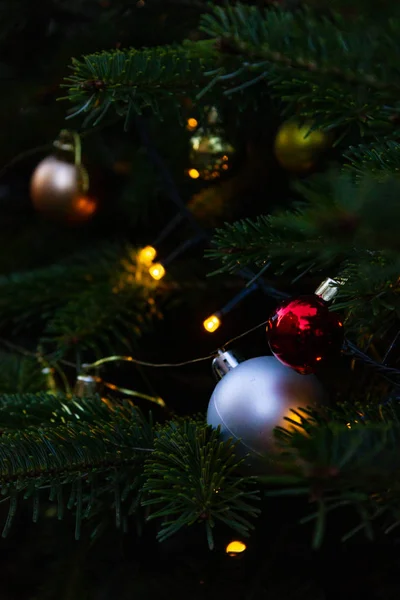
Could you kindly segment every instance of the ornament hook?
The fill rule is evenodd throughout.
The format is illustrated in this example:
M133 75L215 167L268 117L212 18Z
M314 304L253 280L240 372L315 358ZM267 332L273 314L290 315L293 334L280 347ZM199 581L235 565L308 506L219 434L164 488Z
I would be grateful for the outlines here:
M212 369L217 379L221 379L230 371L239 365L240 362L243 362L234 352L230 351L226 351L223 349L218 349L218 356L213 359L212 364Z
M57 139L53 143L54 147L60 150L74 154L74 164L79 167L81 164L82 157L81 142L80 136L77 132L64 129L60 133Z

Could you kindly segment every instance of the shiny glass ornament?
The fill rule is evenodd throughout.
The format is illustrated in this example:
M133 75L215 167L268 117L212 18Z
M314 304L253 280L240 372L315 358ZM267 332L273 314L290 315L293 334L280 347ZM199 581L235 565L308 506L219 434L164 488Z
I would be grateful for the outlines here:
M66 222L84 222L91 218L97 210L97 203L95 199L89 198L86 194L88 177L86 171L82 165L78 166L60 157L54 156L49 156L39 163L32 175L30 188L33 204L37 211L49 218Z
M200 177L205 180L211 180L216 179L230 168L230 161L234 153L234 149L232 145L224 139L223 130L218 127L210 127L206 129L199 128L190 141L191 150L190 155L190 161L191 165L188 171L189 176L194 179Z
M318 130L310 131L312 123L307 123L300 125L295 121L287 121L280 126L275 139L274 148L275 156L282 167L287 170L294 173L304 173L309 171L315 166L323 151L330 147L332 140L332 136L328 133Z
M343 326L338 315L330 311L327 303L316 294L290 299L282 303L275 311L270 318L267 325L267 335L270 348L275 357L285 365L290 367L301 374L307 374L315 372L318 367L339 354L342 347L344 336Z
M321 404L325 396L322 386L314 375L302 376L285 366L273 356L264 356L242 361L230 352L222 352L214 362L214 371L220 379L214 390L209 403L207 415L207 423L215 428L220 425L222 439L232 438L240 441L238 448L243 454L249 453L263 457L275 447L274 428L278 426L289 428L293 426L284 417L297 418L290 410Z

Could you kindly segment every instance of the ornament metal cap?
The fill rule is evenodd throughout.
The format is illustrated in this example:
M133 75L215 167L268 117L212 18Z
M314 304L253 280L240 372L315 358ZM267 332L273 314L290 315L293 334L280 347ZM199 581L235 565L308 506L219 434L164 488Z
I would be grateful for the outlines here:
M218 356L213 359L212 364L212 368L213 372L217 379L221 379L230 371L239 365L239 363L244 361L236 354L232 351L226 351L222 349L218 349Z
M326 302L329 302L335 298L338 292L340 285L343 285L344 281L340 280L335 280L330 278L326 278L315 291L316 295Z
M68 153L74 154L76 142L74 138L77 134L68 130L63 129L65 130L61 130L58 136L53 143L53 147L61 151Z
M94 396L99 392L99 386L100 378L87 374L78 374L74 390L74 395L80 398L90 397Z

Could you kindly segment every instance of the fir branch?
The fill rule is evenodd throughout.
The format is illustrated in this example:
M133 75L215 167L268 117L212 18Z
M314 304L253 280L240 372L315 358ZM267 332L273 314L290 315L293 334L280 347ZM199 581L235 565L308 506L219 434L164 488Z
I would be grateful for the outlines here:
M347 40L344 33L345 23L338 14L332 20L320 18L318 14L306 9L294 12L284 12L279 9L260 10L258 7L238 4L227 8L215 7L214 15L204 15L201 30L218 39L221 51L246 56L252 61L264 60L284 67L313 73L319 80L323 75L356 85L366 85L378 90L387 89L399 90L400 82L386 78L382 81L375 75L355 70L344 70L344 63L340 63L340 57L360 62L360 53L350 55L350 48L361 43L361 27L365 27L365 21L360 17L360 29L350 31L347 23ZM383 32L371 30L368 42L373 41L375 51L383 52L378 37ZM338 53L334 56L335 65L329 65L327 43ZM294 41L305 50L300 56L295 51ZM288 38L283 40L281 34L285 28ZM277 51L278 41L281 48L285 49L287 53ZM301 39L302 33L308 33L308 39ZM392 28L397 31L398 23L392 24ZM247 64L247 68L255 67L255 64ZM320 64L311 59L321 59ZM368 59L373 55L370 48ZM364 53L361 60L365 61ZM366 42L364 37L363 46Z
M368 254L358 261L350 260L344 264L339 275L347 280L345 285L340 288L335 306L335 310L346 310L346 326L347 334L355 339L361 347L365 347L367 339L383 340L398 324L400 309L400 284L398 275L400 266L398 256L394 254L387 256L380 254Z
M147 424L139 411L128 404L115 406L112 411L97 397L88 400L58 396L25 394L1 397L0 416L0 425L2 432L0 447L0 479L4 487L18 480L21 490L25 482L37 478L40 486L47 485L54 477L83 476L88 470L113 468L137 460L136 451L143 457L143 453L152 452L152 443L151 424ZM7 458L13 450L15 454L13 460Z
M260 266L271 260L282 270L297 264L301 269L315 262L314 271L344 260L354 258L356 262L363 261L371 262L371 258L384 252L391 253L395 263L398 246L397 224L400 217L398 199L400 191L400 181L395 177L382 183L368 177L357 185L346 175L339 177L334 173L329 176L317 176L304 183L296 183L294 189L303 196L304 200L295 202L291 210L279 211L272 215L262 216L253 221L249 219L226 225L224 229L218 229L214 238L215 248L207 253L213 258L220 258L223 262L223 270L233 271L244 264L255 262ZM385 212L379 209L384 200Z
M70 490L69 509L74 509L76 516L76 537L78 537L82 518L114 507L117 527L121 526L122 519L138 509L141 502L146 506L156 504L160 507L150 518L165 516L174 520L165 522L159 537L164 539L181 528L199 521L206 523L208 541L212 547L212 529L218 520L246 536L252 527L248 519L256 516L260 511L253 506L258 496L247 481L235 472L242 461L236 458L233 444L220 442L218 433L199 420L171 422L154 430L152 421L147 422L138 410L127 404L110 409L98 398L87 399L55 397L43 394L0 397L0 485L3 496L10 497L10 510L5 529L7 534L15 512L17 499L35 498L35 515L38 509L39 495L45 489L50 489L50 500L57 500L60 519L63 511L62 489Z
M35 357L21 356L20 354L2 351L0 354L0 394L25 393L35 393L41 391L46 388L47 380L47 376L41 369L38 361ZM2 398L0 395L0 404Z
M28 272L1 278L0 320L3 325L15 324L15 331L40 324L42 332L39 344L45 344L47 352L57 350L62 356L72 348L96 348L100 355L124 346L129 348L133 339L139 337L157 314L154 301L156 290L154 283L137 263L135 249L129 246L105 246L95 251L76 256L68 262Z
M6 429L25 429L29 427L56 427L70 422L77 423L82 422L94 424L98 421L108 421L110 416L110 408L97 397L89 400L68 397L60 393L55 395L43 391L39 393L23 393L5 394L0 396L0 427ZM132 407L126 403L121 409L121 414L128 418L132 411Z
M264 9L240 4L223 8L214 6L214 15L203 15L200 29L216 41L225 63L210 75L214 79L203 89L208 90L217 83L223 86L227 94L242 90L262 80L287 104L288 110L307 117L311 115L317 125L326 128L345 126L355 122L365 131L382 127L397 111L400 84L398 66L395 59L400 49L398 43L400 27L400 19L393 19L381 25L367 20L360 16L357 21L350 22L337 15L327 19L308 9L286 12L279 9ZM377 92L372 98L368 91L372 89Z
M15 513L17 500L35 498L35 516L38 512L40 491L50 489L50 499L57 500L60 519L63 513L63 488L70 489L70 496L67 507L76 511L76 537L79 537L84 505L88 516L94 502L100 502L102 498L115 494L116 478L118 473L118 485L129 485L128 496L132 486L132 478L140 475L143 469L144 455L152 451L153 436L151 424L146 424L139 412L127 406L116 407L111 412L97 397L89 401L73 399L68 402L46 396L35 398L25 396L18 398L6 398L0 411L0 427L4 426L0 442L0 483L2 495L10 498L9 514L3 532L3 538L9 530ZM13 404L15 412L10 415L9 410ZM114 507L119 515L120 505ZM26 402L28 410L23 407L22 401ZM54 410L55 401L60 405ZM45 423L38 426L38 420ZM105 505L110 506L109 498ZM21 419L18 423L18 412ZM25 423L23 416L26 412Z
M332 276L341 278L346 282L340 289L335 306L337 310L345 309L348 335L356 335L358 343L363 344L368 335L373 334L378 340L397 326L400 310L400 288L398 275L400 268L398 226L400 211L398 200L400 193L400 178L387 176L384 180L366 177L356 183L347 175L328 177L324 175L296 185L296 189L305 199L301 202L295 203L291 209L260 217L254 220L247 219L228 225L216 231L213 248L207 252L208 257L221 260L222 266L217 272L236 272L247 264L255 264L260 267L269 262L277 275L292 269L325 274L330 271ZM380 210L383 202L385 210Z
M220 442L218 432L205 425L201 426L188 422L178 424L172 423L161 431L155 440L155 452L148 458L145 468L146 480L144 491L147 497L143 505L158 505L160 509L151 515L151 519L164 517L158 537L162 541L186 526L202 521L205 525L210 549L214 546L212 530L218 520L244 535L248 535L252 526L248 518L255 517L259 511L253 505L258 499L258 493L251 489L250 481L246 481L233 473L242 461L235 456L235 449L231 442L225 443Z
M120 116L125 117L125 129L129 126L133 116L142 114L143 108L149 108L161 119L163 111L163 104L172 102L178 110L182 97L198 91L205 69L214 63L216 53L211 42L205 41L196 43L187 42L183 45L139 50L135 49L106 51L86 56L81 60L73 59L72 64L73 75L65 79L64 87L69 87L67 99L75 105L71 112L70 118L82 113L88 114L83 126L98 124L111 108Z
M304 416L302 422L303 431L298 427L292 430L277 428L276 435L284 454L277 460L284 464L285 475L259 477L260 482L273 487L268 495L306 495L317 505L318 510L303 520L304 523L315 519L314 547L319 547L323 540L323 532L327 515L332 511L347 506L354 506L362 522L344 537L349 537L366 526L365 515L371 521L386 513L389 517L393 512L393 506L400 500L398 490L392 486L393 478L399 467L398 445L400 436L399 418L399 407L392 406L387 409L380 407L372 411L363 409L363 419L357 409L353 408L354 417L348 423L339 424L344 415L337 414L335 419L328 421L320 417Z
M359 180L367 174L371 174L379 180L383 180L389 176L400 175L400 143L390 140L379 143L375 142L372 144L362 145L355 147L351 146L342 156L350 162L344 165L344 169L353 172Z

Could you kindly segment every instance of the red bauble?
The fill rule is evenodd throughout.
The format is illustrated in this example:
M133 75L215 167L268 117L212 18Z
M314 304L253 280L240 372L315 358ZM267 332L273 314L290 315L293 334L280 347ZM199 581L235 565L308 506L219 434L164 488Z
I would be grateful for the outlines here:
M308 295L289 300L280 305L268 321L267 332L270 349L278 360L302 374L309 374L315 372L319 365L339 354L342 346L344 337L343 326L337 314L329 310L327 303L316 295Z

